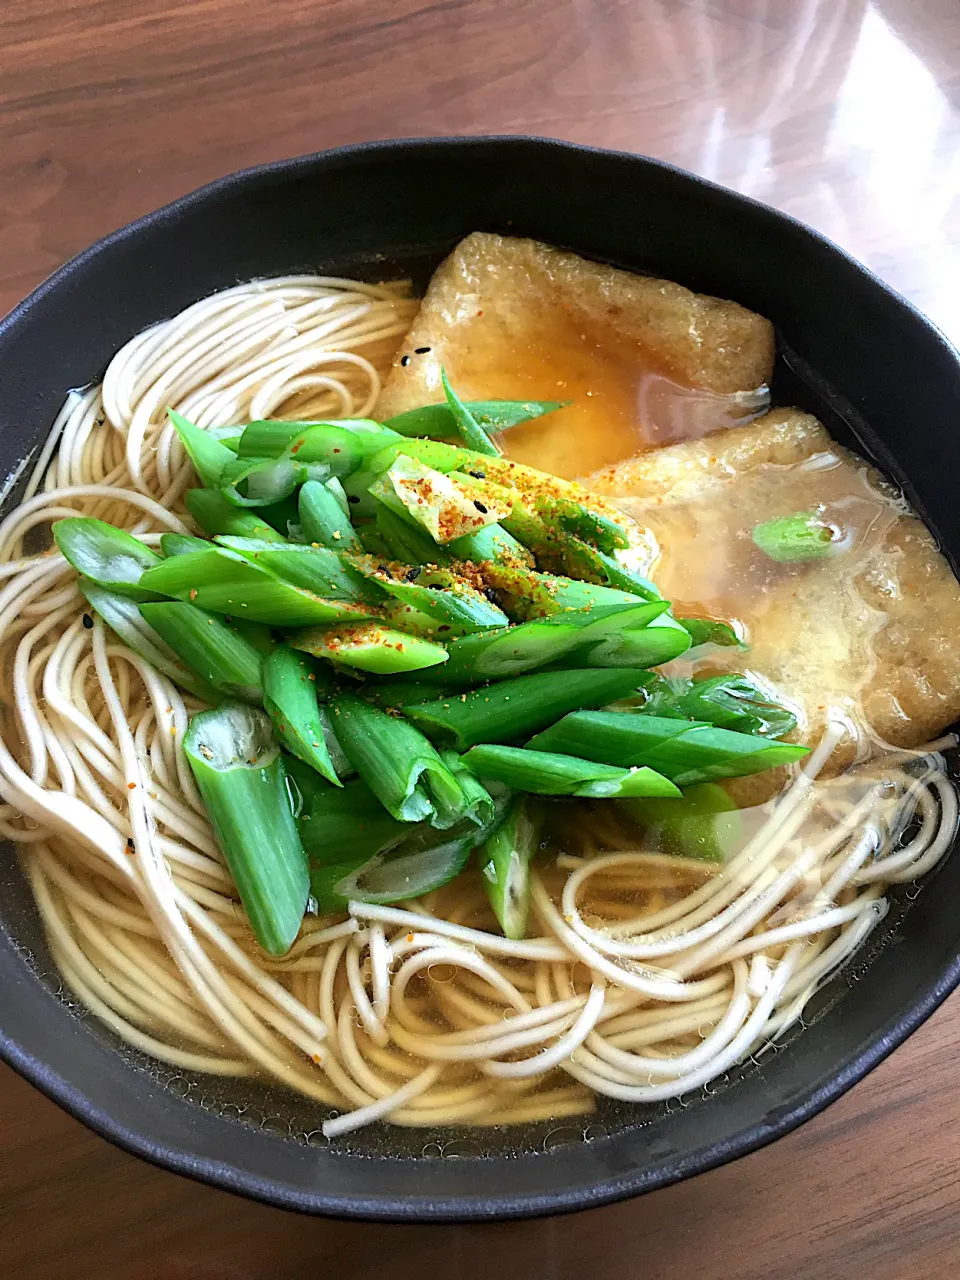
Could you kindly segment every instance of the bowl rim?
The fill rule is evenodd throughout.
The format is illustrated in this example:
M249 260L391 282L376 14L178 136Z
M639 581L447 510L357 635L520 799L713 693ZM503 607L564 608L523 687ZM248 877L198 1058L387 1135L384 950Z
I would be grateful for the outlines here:
M308 1214L363 1221L459 1223L512 1220L574 1212L615 1203L714 1169L766 1146L822 1112L868 1074L925 1022L960 982L960 952L909 1007L873 1031L861 1052L850 1055L822 1086L809 1088L795 1105L774 1109L772 1121L757 1123L672 1161L671 1167L640 1168L620 1176L566 1190L474 1198L455 1194L443 1198L355 1195L301 1190L222 1160L199 1156L152 1138L117 1121L68 1080L0 1028L0 1058L66 1112L121 1149L163 1169L269 1205ZM536 147L619 159L673 174L732 205L749 207L789 226L856 271L909 314L940 344L960 373L960 354L940 328L910 301L842 247L794 216L669 162L642 154L529 134L472 134L402 137L349 144L246 167L213 180L104 235L56 269L0 320L0 339L29 315L33 308L89 262L127 240L172 221L216 195L293 179L330 160L353 162L399 153L495 147L500 150Z

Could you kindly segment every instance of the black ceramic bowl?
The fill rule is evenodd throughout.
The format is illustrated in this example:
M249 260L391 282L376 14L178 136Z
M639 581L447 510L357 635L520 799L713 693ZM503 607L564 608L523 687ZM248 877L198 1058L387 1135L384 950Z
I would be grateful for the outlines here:
M395 142L356 147L285 162L228 177L112 235L63 267L0 325L0 476L41 441L68 389L99 378L111 354L139 330L220 288L257 276L310 268L375 278L412 271L422 279L457 239L476 228L526 235L740 302L775 321L780 341L774 401L803 404L900 482L950 555L960 554L960 513L950 479L960 473L960 434L944 426L960 420L960 362L944 338L903 300L820 236L778 213L658 162L537 139L501 138ZM656 1188L742 1155L787 1132L840 1096L916 1028L960 979L960 857L941 867L936 892L922 892L912 904L899 897L867 952L818 996L810 1027L793 1035L783 1048L680 1105L638 1108L602 1104L591 1128L564 1122L516 1130L432 1133L374 1127L332 1147L316 1146L317 1108L281 1090L187 1079L117 1047L108 1031L64 1002L26 889L9 848L0 862L0 1054L29 1080L104 1136L158 1164L285 1207L320 1213L407 1221L507 1218L586 1208Z

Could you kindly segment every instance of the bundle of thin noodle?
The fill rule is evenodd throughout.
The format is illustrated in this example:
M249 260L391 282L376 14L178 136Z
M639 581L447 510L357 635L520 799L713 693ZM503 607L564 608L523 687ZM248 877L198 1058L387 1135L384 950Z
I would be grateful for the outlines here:
M0 750L1 831L19 844L57 966L76 995L127 1043L188 1071L273 1077L345 1114L323 1123L329 1137L379 1118L410 1125L510 1123L584 1112L596 1093L638 1102L674 1097L705 1084L777 1037L884 914L884 885L921 876L944 855L958 809L938 751L898 753L829 781L816 780L844 730L833 724L815 751L779 740L796 726L790 711L742 676L667 681L653 668L703 646L738 642L725 623L677 618L642 572L652 552L644 532L578 487L504 460L493 436L557 406L526 402L462 403L444 379L445 401L382 424L367 418L384 368L412 315L401 289L305 276L245 285L212 297L135 339L112 362L101 387L69 399L37 461L24 501L0 527L0 634L8 682ZM717 781L782 766L800 770L767 806L740 813ZM801 516L757 534L773 557L821 555L828 537ZM28 553L51 523L57 548Z

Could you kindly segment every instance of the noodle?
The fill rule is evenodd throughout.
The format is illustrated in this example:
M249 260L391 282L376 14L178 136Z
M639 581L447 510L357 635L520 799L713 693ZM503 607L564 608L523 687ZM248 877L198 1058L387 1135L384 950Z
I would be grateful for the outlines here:
M349 1108L322 1126L329 1138L382 1118L402 1125L505 1124L588 1112L593 1092L630 1101L666 1100L700 1087L769 1044L800 1018L810 997L884 917L884 886L923 876L945 855L957 827L957 798L940 756L952 737L916 753L899 751L826 782L817 779L843 732L835 725L781 795L765 806L757 834L722 868L623 845L616 821L581 810L552 861L534 879L533 904L540 935L514 942L493 931L484 899L468 876L418 902L389 907L352 902L347 919L308 917L289 954L274 961L256 947L180 747L196 702L88 617L69 565L56 550L29 551L54 518L96 514L155 544L163 531L188 532L181 496L194 475L164 411L171 405L208 429L265 417L365 416L379 397L380 379L416 310L402 287L303 275L242 285L213 296L134 338L112 359L101 386L70 394L36 460L21 503L0 526L0 649L6 686L0 743L0 834L16 841L62 980L123 1041L182 1070L277 1079L326 1107Z

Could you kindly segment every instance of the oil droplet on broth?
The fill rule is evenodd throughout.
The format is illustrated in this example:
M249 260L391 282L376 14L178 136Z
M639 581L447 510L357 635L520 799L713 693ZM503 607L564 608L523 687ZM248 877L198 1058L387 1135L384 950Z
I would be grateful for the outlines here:
M261 1121L260 1127L262 1131L272 1134L276 1136L286 1137L290 1137L290 1126L288 1122L277 1116L268 1116Z
M583 1139L582 1130L572 1127L563 1127L552 1130L543 1140L543 1147L546 1151L580 1144Z
M437 983L449 983L456 977L456 970L454 965L443 963L429 965L426 972L430 980Z
M479 1144L466 1139L458 1139L445 1144L442 1149L442 1155L444 1159L452 1159L473 1158L482 1156L482 1150Z

